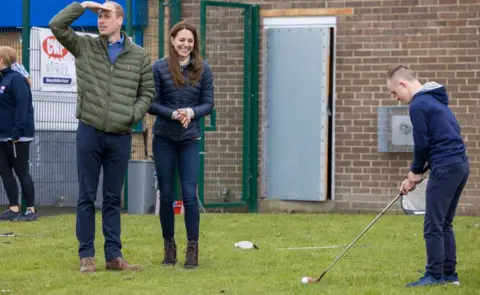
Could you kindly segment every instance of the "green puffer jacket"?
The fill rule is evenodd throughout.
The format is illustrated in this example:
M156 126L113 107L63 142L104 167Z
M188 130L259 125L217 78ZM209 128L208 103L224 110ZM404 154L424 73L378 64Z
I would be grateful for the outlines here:
M77 101L76 118L97 129L111 133L123 134L131 132L131 127L144 117L152 102L154 93L154 84L151 60L144 48L132 43L124 32L124 48L113 65L110 61L107 49L107 38L102 36L96 37L77 35L69 26L84 13L85 9L77 2L73 2L61 11L50 21L49 26L53 34L57 39L75 58L77 81Z

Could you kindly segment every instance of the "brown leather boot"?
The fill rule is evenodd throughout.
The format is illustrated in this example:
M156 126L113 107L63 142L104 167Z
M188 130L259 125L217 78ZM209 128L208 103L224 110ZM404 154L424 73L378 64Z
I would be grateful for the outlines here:
M80 272L84 273L91 272L96 272L96 264L93 257L87 257L85 258L81 258L80 261Z
M166 240L168 239L164 240L164 259L161 264L168 265L175 265L177 261L177 252L176 243L174 239Z
M198 266L198 242L196 241L188 241L187 245L186 256L186 260L184 266L186 268L197 268Z
M140 265L133 265L128 263L125 259L121 257L118 257L114 259L106 262L106 269L108 270L121 271L138 271L142 269Z

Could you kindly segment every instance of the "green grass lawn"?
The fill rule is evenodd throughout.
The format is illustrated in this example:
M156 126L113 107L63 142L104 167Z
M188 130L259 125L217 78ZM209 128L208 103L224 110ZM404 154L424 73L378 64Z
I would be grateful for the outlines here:
M0 237L0 290L11 290L15 294L250 294L451 294L478 294L480 269L480 217L457 217L455 221L458 253L458 270L462 285L458 287L454 286L413 289L404 288L405 283L416 279L421 275L416 271L424 270L425 254L422 226L423 216L385 215L357 242L358 246L366 244L370 247L352 247L318 284L301 284L301 277L306 276L317 277L342 252L343 248L329 249L280 251L275 248L341 245L347 245L366 227L375 215L363 215L241 214L209 214L201 216L200 268L193 270L183 270L185 242L185 231L182 216L177 217L176 224L177 241L179 249L179 264L174 267L161 267L163 245L158 217L150 215L138 216L122 215L122 235L124 256L130 263L141 263L145 270L135 273L105 272L100 214L97 218L97 274L80 274L75 233L75 215L62 215L42 218L36 223L0 223L0 233L12 231L21 234L41 234L45 236ZM243 240L250 240L259 246L259 250L247 250L235 248L234 243Z

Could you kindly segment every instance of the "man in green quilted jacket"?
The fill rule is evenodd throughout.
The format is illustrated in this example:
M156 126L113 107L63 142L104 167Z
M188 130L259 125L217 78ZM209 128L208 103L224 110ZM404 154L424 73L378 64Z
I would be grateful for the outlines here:
M78 94L76 116L79 121L76 144L79 187L79 195L77 205L76 233L79 244L80 272L96 272L94 240L95 236L95 201L98 187L100 171L103 165L103 188L102 221L103 233L105 238L104 251L107 270L140 270L141 266L129 264L122 256L120 216L121 195L124 177L128 164L131 147L131 127L144 117L152 102L154 91L154 84L150 58L144 49L132 43L129 38L121 29L124 18L124 10L120 4L110 1L102 4L90 1L72 3L62 10L50 21L49 26L55 37L75 58ZM88 9L98 14L98 23L99 37L78 36L69 26Z

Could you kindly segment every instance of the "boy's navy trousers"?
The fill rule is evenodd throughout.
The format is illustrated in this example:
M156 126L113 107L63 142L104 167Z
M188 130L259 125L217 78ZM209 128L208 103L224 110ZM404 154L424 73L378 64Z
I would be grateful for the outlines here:
M470 167L468 159L461 163L453 164L440 167L434 167L430 174L427 186L426 199L426 212L424 218L424 236L426 244L427 258L426 272L435 278L440 278L444 275L450 275L456 273L456 243L452 224L460 196L468 180Z

